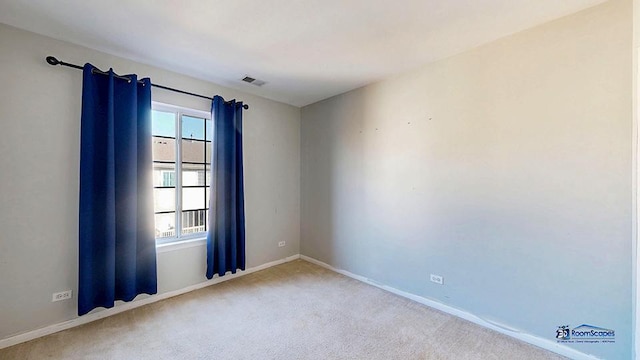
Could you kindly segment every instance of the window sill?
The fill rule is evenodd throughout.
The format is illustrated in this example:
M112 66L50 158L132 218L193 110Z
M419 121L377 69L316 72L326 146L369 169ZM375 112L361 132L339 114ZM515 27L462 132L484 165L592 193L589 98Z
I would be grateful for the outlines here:
M200 246L206 246L206 236L195 238L191 239L156 245L156 252L159 253L169 252L182 249Z

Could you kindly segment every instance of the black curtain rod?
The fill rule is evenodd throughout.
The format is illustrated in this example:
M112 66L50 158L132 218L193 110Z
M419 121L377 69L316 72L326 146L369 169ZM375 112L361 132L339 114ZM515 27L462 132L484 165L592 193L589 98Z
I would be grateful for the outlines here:
M210 100L213 100L213 98L207 96L189 92L182 90L169 87L153 83L151 85L155 87L170 91L192 96L198 97ZM46 62L53 66L58 65L65 66L77 69L83 70L83 67L75 64L73 64L58 60L58 59L52 56L46 56ZM115 77L125 80L131 81L131 79L125 76L115 75ZM97 70L94 71L100 74L107 75L108 73ZM247 104L243 104L243 109L249 109L249 106ZM232 101L228 101L225 103L229 103Z

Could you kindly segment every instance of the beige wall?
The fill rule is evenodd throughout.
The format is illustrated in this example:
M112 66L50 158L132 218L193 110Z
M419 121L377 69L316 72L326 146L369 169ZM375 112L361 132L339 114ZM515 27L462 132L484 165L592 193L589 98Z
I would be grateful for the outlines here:
M216 85L6 26L0 25L0 138L0 299L0 339L76 317L78 204L79 140L82 71L50 66L43 60L48 54L73 63L90 62L102 69L113 67L117 73L133 73L151 77L153 82L203 94L219 94L228 99L237 98L249 104L250 108L244 115L244 150L247 252L247 267L253 267L299 253L299 181L300 171L299 149L300 109L222 87ZM197 246L158 253L159 293L182 288L205 281L206 260L205 247L202 241ZM210 111L210 101L154 89L153 101ZM74 300L51 303L52 292L74 289ZM287 241L287 247L277 248L278 241Z
M589 324L616 330L616 344L568 344L579 351L609 359L631 358L632 303L632 1L616 0L495 42L408 73L302 108L302 214L301 253L398 289L423 296L472 313L484 319L554 342L557 326ZM444 286L429 283L429 273L444 276Z

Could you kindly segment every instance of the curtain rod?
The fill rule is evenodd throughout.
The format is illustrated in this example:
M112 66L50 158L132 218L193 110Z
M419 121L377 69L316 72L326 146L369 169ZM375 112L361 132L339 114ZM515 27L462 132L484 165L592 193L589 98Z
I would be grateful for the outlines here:
M153 87L157 87L166 90L183 94L206 99L213 100L213 98L207 96L189 92L182 90L169 87L153 83L151 84ZM61 61L56 58L52 56L47 56L46 59L47 63L53 66L58 65L65 66L73 68L82 70L84 68L81 66ZM125 76L115 75L117 78L130 81L131 79ZM96 69L96 73L107 75L108 73L97 70ZM245 110L250 108L247 104L243 104L243 107ZM228 101L224 103L229 103L232 101Z

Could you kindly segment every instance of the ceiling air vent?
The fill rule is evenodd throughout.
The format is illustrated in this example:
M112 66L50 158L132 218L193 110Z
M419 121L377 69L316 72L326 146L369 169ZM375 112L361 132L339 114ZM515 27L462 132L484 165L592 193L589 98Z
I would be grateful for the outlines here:
M248 76L246 76L241 80L243 81L250 84L257 86L261 86L265 84L266 84L266 82L262 80L256 79L252 77Z

